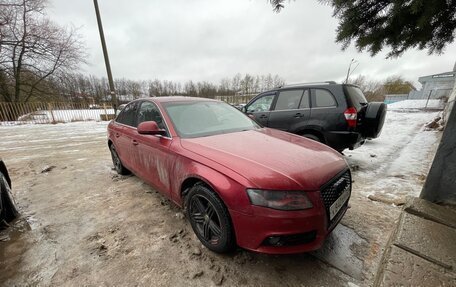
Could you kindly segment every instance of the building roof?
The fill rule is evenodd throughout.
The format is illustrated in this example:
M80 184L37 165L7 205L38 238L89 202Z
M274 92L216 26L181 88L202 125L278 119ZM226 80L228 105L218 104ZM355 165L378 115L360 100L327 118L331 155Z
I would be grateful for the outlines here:
M456 72L454 71L448 71L450 72L446 72L432 75L424 76L419 78L418 81L423 84L426 82L433 81L453 81L455 80Z

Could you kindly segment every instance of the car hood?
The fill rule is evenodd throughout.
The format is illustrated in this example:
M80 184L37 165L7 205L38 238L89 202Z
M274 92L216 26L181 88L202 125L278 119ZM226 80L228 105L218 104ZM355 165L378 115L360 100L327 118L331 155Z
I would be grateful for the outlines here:
M338 152L324 145L308 139L288 133L271 129L260 129L189 139L181 139L181 144L183 148L224 166L243 176L253 184L253 188L273 189L318 190L321 186L347 167L345 160Z

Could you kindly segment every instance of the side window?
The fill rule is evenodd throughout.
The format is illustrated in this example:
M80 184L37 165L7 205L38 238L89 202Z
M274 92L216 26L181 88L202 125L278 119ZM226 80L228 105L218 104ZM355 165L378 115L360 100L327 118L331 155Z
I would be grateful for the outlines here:
M321 89L315 89L315 106L318 107L333 107L337 106L336 102L333 96L329 91Z
M310 94L309 90L305 90L302 98L301 101L299 108L302 109L306 108L310 108L310 102L309 104L310 98Z
M117 122L124 124L129 126L136 127L136 115L138 104L138 102L134 102L129 104L120 112L120 113L116 119Z
M303 92L303 90L299 89L301 90L291 90L281 91L278 97L277 104L276 102L275 110L282 110L297 109L299 106Z
M165 125L162 117L159 110L156 106L156 105L151 102L146 101L141 104L138 114L137 124L139 125L141 122L150 121L155 121L160 129L165 129Z
M273 100L275 95L273 94L269 95L267 95L260 98L259 98L250 105L248 106L247 111L251 113L254 112L269 111Z

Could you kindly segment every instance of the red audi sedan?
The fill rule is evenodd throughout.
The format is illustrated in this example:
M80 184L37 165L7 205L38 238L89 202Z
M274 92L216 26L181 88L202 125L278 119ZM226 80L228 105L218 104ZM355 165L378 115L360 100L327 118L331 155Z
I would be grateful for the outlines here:
M351 174L344 158L336 151L320 143L289 133L262 127L240 111L224 102L208 99L184 97L157 97L137 100L129 103L108 126L108 144L117 173L124 174L131 172L152 186L179 206L183 208L199 240L209 249L216 252L228 252L237 246L257 252L279 254L305 252L318 249L328 234L338 223L346 212L351 190Z

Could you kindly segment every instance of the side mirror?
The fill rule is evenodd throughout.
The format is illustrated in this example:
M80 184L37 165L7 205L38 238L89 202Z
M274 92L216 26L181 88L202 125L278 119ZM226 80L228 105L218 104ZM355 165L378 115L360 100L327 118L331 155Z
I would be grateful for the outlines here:
M160 135L164 136L166 135L166 131L162 129L160 129L155 121L147 121L139 124L137 128L137 132L140 134L151 135Z

